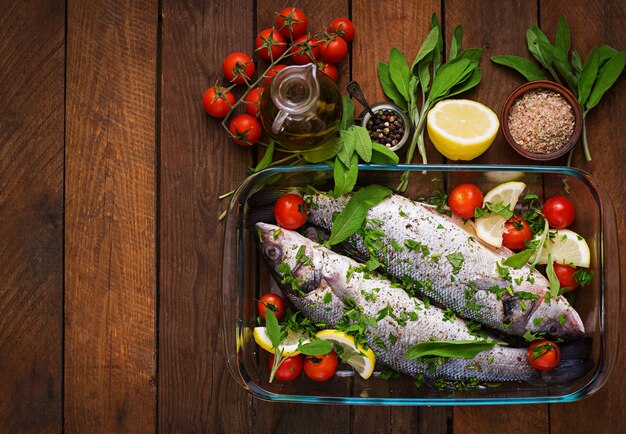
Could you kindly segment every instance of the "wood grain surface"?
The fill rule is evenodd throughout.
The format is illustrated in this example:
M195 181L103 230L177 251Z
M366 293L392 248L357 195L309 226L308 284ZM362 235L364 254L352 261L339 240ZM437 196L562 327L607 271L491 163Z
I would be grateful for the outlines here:
M120 1L95 2L73 1L68 4L67 75L65 215L65 341L64 428L69 432L152 432L155 428L155 403L156 215L155 168L157 1L130 2Z
M440 0L379 2L371 0L295 0L144 0L140 1L34 0L0 2L0 271L0 433L80 432L247 433L331 432L336 433L534 433L625 432L626 380L623 351L608 383L592 397L572 404L469 407L423 407L341 406L271 403L254 399L229 374L225 361L220 304L223 225L217 221L228 202L217 197L235 188L263 153L231 143L218 121L207 116L201 105L203 91L222 79L221 62L232 50L253 54L255 33L272 25L280 8L295 4L308 14L310 31L322 31L337 15L351 18L358 29L349 57L338 65L342 94L348 81L357 80L372 103L384 99L376 68L395 46L411 61L430 28L431 15L436 12L443 26L446 51L455 25L463 24L465 47L483 47L481 85L462 96L477 100L498 112L506 95L523 81L522 77L488 60L497 53L527 56L525 30L536 22L552 38L560 14L565 14L572 31L572 45L585 58L591 48L605 43L626 50L626 7L623 1L553 0ZM590 173L615 201L622 282L625 268L626 222L622 190L625 179L626 79L622 78L587 119L593 161L585 162L580 148L574 153L574 165ZM530 163L510 150L500 132L488 151L470 163L511 165ZM427 141L430 163L450 163ZM362 387L363 380L355 379L338 387ZM450 188L457 180L452 179L441 188ZM626 302L621 302L621 313L626 316Z

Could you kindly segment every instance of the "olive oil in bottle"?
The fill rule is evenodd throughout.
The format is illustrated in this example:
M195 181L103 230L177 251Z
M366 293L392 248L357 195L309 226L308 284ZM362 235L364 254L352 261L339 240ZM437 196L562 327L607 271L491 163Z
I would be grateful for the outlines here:
M260 109L264 127L268 134L285 149L300 151L310 149L337 135L342 113L342 100L339 90L334 82L324 74L319 72L313 63L301 66L297 65L287 67L278 72L272 79L268 89L263 93Z

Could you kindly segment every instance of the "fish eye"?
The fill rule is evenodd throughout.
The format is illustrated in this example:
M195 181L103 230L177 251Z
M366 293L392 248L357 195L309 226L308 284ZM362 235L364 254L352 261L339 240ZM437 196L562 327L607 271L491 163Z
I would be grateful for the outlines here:
M553 335L557 333L558 329L557 329L556 325L553 325L549 327L548 332Z
M279 248L275 246L267 246L264 251L264 253L268 259L274 261L280 258L281 253Z

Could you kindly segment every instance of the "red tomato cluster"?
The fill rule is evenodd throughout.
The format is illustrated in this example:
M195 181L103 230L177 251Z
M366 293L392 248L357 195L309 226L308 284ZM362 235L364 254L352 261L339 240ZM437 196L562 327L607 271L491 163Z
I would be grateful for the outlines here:
M348 54L348 44L355 36L355 25L346 18L335 18L321 37L309 34L308 20L304 12L297 7L287 7L278 12L274 26L261 30L255 38L255 50L261 58L274 63L269 71L263 73L264 80L260 86L267 86L273 76L288 65L281 63L275 64L280 59L299 65L315 63L319 71L336 81L338 74L335 63L342 61ZM203 98L203 105L206 112L213 117L222 119L229 115L231 109L236 103L231 89L238 84L245 84L250 88L255 81L255 63L249 54L234 51L226 57L222 65L223 78L234 84L227 88L216 84L205 91ZM243 102L245 107L246 115L236 115L229 125L232 140L242 146L253 146L262 136L262 127L259 121L260 103L263 87L248 90Z

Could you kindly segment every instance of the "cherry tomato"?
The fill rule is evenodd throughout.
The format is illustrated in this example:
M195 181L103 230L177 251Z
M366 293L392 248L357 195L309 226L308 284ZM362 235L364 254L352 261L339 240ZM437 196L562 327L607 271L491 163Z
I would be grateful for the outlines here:
M234 142L242 146L250 146L256 143L260 138L262 134L262 127L258 120L249 114L240 114L231 121L229 131L233 136L231 137Z
M310 355L305 356L304 361L304 371L307 377L314 381L323 382L321 381L326 381L334 376L337 370L338 362L338 358L335 351L332 351L325 355L310 356Z
M276 27L285 38L290 38L295 39L305 34L307 29L308 23L307 17L302 10L294 7L289 7L281 10L277 18Z
M346 41L340 37L335 36L321 43L320 49L322 58L327 62L332 63L338 63L346 57L348 51L348 47Z
M554 196L547 200L544 204L541 211L547 220L550 227L557 229L562 229L571 225L575 218L575 210L574 206L570 200L563 196Z
M578 287L578 283L574 277L574 275L578 268L556 263L554 265L554 271L560 284L560 288L571 288L564 292L570 292L574 290Z
M260 101L265 88L258 87L251 90L246 96L244 100L245 109L247 113L254 117L258 117L260 110Z
M287 44L283 35L274 28L269 28L261 31L257 36L255 42L256 50L262 58L269 61L273 61L282 55L287 49Z
M267 293L262 296L257 304L258 313L260 317L264 320L266 319L266 311L268 308L274 312L276 319L280 320L284 316L285 310L285 306L283 300L279 295L271 293Z
M503 242L504 246L512 250L522 250L525 246L525 241L532 239L532 232L527 222L518 216L514 216L505 222L505 231L503 234Z
M328 33L332 33L336 34L340 36L347 42L352 41L355 35L355 26L350 20L346 18L341 17L333 20L330 25L328 29Z
M558 365L561 356L559 347L554 342L545 339L533 341L528 348L528 359L530 363L535 369L542 370L549 370L553 369Z
M306 210L303 198L299 194L289 193L279 197L274 207L274 215L278 225L286 229L294 230L299 228L306 222L307 216Z
M318 70L322 72L332 79L333 81L337 81L338 76L338 72L337 68L334 64L322 62L319 62L317 65Z
M223 73L226 79L234 83L243 84L250 80L254 74L255 67L251 57L244 53L239 52L235 52L228 55L224 61L222 67Z
M275 374L275 378L281 381L291 381L295 379L301 375L303 368L303 364L302 357L299 353L298 355L292 357L288 357L283 360L280 365ZM269 365L271 370L273 366L274 362L274 355L270 356L270 361Z
M206 112L213 117L218 118L224 118L235 101L234 95L224 87L216 85L207 89L203 96L203 105Z
M281 70L288 66L283 64L279 64L274 66L267 72L265 80L265 85L268 86L273 76L277 74L280 70Z
M312 56L317 61L320 57L320 43L318 39L309 35L303 35L295 40L290 50L290 55L292 60L295 64L302 65L313 62ZM309 48L306 48L307 44Z
M453 213L463 218L470 218L474 216L475 208L481 208L483 204L483 195L480 189L476 185L469 183L457 185L450 193L448 200L448 204Z

